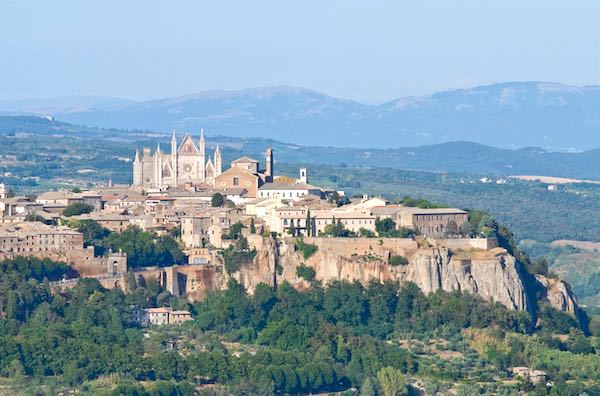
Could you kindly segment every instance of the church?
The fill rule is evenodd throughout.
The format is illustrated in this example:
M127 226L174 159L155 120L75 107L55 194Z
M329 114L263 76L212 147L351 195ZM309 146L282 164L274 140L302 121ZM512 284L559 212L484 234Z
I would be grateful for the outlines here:
M150 148L144 148L141 156L137 148L133 163L133 185L148 188L163 188L180 186L186 184L192 184L196 185L203 184L214 186L216 177L222 173L222 162L220 150L218 144L211 159L206 157L205 139L204 133L202 129L200 139L196 142L190 134L186 133L178 147L175 131L172 136L170 153L161 151L160 143L153 154Z

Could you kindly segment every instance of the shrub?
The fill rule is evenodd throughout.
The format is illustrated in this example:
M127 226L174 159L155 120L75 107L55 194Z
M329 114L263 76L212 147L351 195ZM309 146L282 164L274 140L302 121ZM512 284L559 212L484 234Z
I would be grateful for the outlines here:
M211 206L214 207L221 207L224 205L225 201L225 200L224 196L220 193L214 193L211 199Z
M83 214L92 212L94 208L91 205L79 202L76 202L71 204L64 210L62 214L66 217L69 217Z
M307 244L300 238L295 240L295 246L297 250L302 251L304 260L308 259L318 251L318 247L316 245L312 244Z
M389 260L389 264L393 266L406 265L409 263L408 259L400 255L392 255Z
M297 277L302 278L309 282L315 279L316 275L316 271L311 267L307 266L301 264L297 267L296 272Z

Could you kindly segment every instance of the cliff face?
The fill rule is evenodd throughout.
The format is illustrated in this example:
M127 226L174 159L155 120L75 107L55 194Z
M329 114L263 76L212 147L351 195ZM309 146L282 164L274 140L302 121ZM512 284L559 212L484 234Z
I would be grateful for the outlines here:
M569 284L559 279L548 278L537 274L536 279L543 289L545 293L545 298L553 308L571 313L577 313L577 299L575 294L573 293Z
M356 245L346 240L338 243L333 238L323 241L316 238L306 242L315 242L319 247L318 251L308 259L303 259L302 252L297 251L292 241L288 239L277 241L271 240L263 242L253 263L244 268L234 276L241 283L251 292L261 282L272 284L286 281L298 288L305 288L309 284L296 276L296 269L301 264L312 267L316 273L316 278L326 283L331 280L345 280L366 283L372 279L380 281L395 281L401 283L412 282L416 284L426 293L441 289L448 291L460 291L476 294L489 301L499 302L510 309L533 311L535 306L530 300L519 263L501 247L488 250L471 250L454 253L442 246L418 248L415 243L401 240L395 245L386 240L386 246L377 245L377 240L371 240L371 246L364 246L363 251L348 253L350 245L356 250ZM559 280L536 277L540 287L546 291L546 300L555 308L575 314L577 305L575 297L566 283ZM389 255L401 254L409 259L407 265L392 266L388 264ZM360 243L364 243L364 237Z

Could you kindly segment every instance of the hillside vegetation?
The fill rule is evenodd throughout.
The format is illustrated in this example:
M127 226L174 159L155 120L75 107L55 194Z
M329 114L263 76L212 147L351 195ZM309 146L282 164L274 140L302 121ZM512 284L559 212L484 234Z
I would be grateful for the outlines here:
M299 291L284 282L276 289L261 283L251 296L233 279L227 289L210 294L205 300L191 305L170 295L152 282L141 284L129 279L130 292L104 290L95 279L83 279L73 288L61 294L50 293L48 281L64 274L66 265L54 262L20 258L0 263L0 285L4 290L9 284L12 292L0 296L0 306L7 314L0 318L0 370L5 390L51 392L77 389L81 394L124 395L157 394L192 395L195 391L202 395L296 393L341 391L351 395L357 387L364 394L407 394L409 382L419 384L432 394L445 394L451 390L460 395L479 394L512 394L534 390L536 395L576 395L585 390L592 395L600 393L596 381L599 375L597 338L585 336L571 317L553 312L541 317L542 325L534 334L526 333L531 319L527 313L508 310L499 304L488 303L472 295L439 291L426 296L412 283L398 289L398 284L372 282L367 285L336 281L324 286L314 280L309 290ZM133 304L143 307L160 305L191 309L196 319L179 327L138 328L131 320ZM555 385L551 388L544 385L535 387L526 381L511 381L508 367L522 365L545 370ZM556 333L565 334L560 340L552 337Z

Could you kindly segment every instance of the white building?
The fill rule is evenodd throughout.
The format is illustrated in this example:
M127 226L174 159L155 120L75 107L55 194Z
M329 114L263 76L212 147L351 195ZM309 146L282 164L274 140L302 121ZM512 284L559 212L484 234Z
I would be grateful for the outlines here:
M299 182L295 183L267 183L259 188L259 198L269 198L274 197L296 201L307 195L323 196L323 192L320 188L306 183Z

